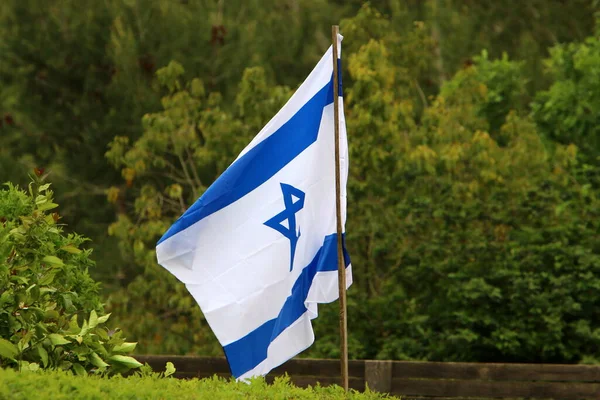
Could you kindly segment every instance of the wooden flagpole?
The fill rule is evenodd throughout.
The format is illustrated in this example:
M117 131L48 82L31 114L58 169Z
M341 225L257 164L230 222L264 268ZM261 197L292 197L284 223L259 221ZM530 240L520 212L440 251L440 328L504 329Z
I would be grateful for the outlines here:
M335 25L332 28L333 68L333 84L334 118L335 150L335 171L336 193L337 244L338 264L339 297L340 315L340 347L341 375L342 385L345 391L348 391L348 358L347 335L346 293L346 273L345 262L343 254L342 236L343 232L342 224L341 193L340 154L339 121L339 74L338 67L338 42L339 26Z

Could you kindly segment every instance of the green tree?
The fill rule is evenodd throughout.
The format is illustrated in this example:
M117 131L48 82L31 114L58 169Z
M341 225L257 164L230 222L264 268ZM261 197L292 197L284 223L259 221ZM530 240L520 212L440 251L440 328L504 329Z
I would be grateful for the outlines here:
M546 60L547 73L553 81L549 89L538 93L533 104L533 114L536 122L545 137L559 143L574 143L580 148L585 162L597 164L600 153L600 131L598 127L599 119L596 111L600 106L600 95L598 95L600 71L598 64L600 60L600 41L595 35L579 43L573 43L555 46L550 51L550 58Z
M198 307L183 285L156 263L155 246L157 241L168 228L204 191L228 165L289 96L289 89L268 84L264 70L257 68L246 69L240 85L233 112L225 111L220 93L206 91L203 81L195 79L188 84L183 84L184 67L174 62L157 71L157 77L167 92L162 101L164 111L145 115L143 119L144 132L140 138L131 144L127 137L117 137L111 144L107 157L116 167L120 168L127 185L109 190L109 201L125 204L117 222L111 225L109 232L119 239L124 256L135 263L136 269L130 268L122 273L131 274L127 288L115 294L110 302L111 309L120 315L120 323L129 332L133 332L149 352L219 354L220 350Z
M355 287L349 292L351 353L354 357L470 361L574 362L592 358L600 339L594 305L600 300L595 294L600 283L597 231L598 198L590 186L578 178L575 146L557 146L552 153L548 152L531 118L510 110L525 88L518 65L505 59L492 61L484 54L446 83L418 125L410 115L411 104L401 94L410 88L399 77L384 42L370 41L349 59L354 85L347 90L347 117L352 165L349 183L348 244L355 267ZM336 307L326 308L317 321L317 339L311 355L337 356Z

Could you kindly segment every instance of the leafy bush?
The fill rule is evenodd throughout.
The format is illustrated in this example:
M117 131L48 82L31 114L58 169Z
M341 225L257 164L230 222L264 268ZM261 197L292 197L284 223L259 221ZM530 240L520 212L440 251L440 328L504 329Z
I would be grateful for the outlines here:
M133 350L136 344L125 342L120 330L110 330L105 326L110 314L105 314L98 294L99 286L89 275L88 268L94 265L90 257L91 250L84 250L79 247L88 239L73 233L65 235L59 222L60 216L54 210L59 206L53 202L53 194L48 183L44 184L39 170L26 192L10 184L4 190L0 190L0 366L31 370L42 368L56 368L82 374L91 371L123 372L141 365L134 359L125 355Z
M103 378L95 376L81 377L59 372L18 373L14 371L0 369L0 398L9 398L15 400L37 398L41 392L45 398L64 400L76 398L95 400L114 399L187 399L261 399L316 399L331 400L340 399L373 400L386 398L392 400L396 398L371 392L359 393L351 390L347 397L340 386L299 388L291 385L288 378L279 378L270 386L262 379L254 379L251 384L225 380L221 378L182 380L160 378L156 375L142 377L142 376Z
M586 161L597 164L600 156L600 103L600 40L596 35L580 43L559 44L550 49L550 57L546 62L546 69L553 82L549 89L538 93L533 104L533 114L541 132L548 138L561 143L574 143L581 149Z

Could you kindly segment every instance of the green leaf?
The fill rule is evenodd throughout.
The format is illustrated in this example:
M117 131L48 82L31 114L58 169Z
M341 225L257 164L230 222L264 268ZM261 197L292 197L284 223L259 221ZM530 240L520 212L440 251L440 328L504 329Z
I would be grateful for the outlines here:
M38 285L37 284L33 284L26 290L27 296L28 294L26 302L28 304L32 304L36 303L39 298L40 294L40 289Z
M37 363L29 363L29 365L27 367L28 370L32 372L38 371L40 368L39 364Z
M56 288L48 287L44 287L40 288L40 294L42 295L46 293L53 293L57 291L57 289Z
M97 353L93 352L92 352L89 357L90 362L95 366L99 368L105 368L109 366L109 364L108 364L102 360L102 359Z
M26 361L23 360L18 362L20 371L29 371L34 372L39 370L39 364L37 363L33 363Z
M176 371L176 368L175 368L173 363L172 362L168 362L167 361L165 370L164 375L166 377L173 375Z
M69 329L67 332L71 334L75 334L79 332L80 330L77 319L77 315L76 314L72 316L72 317L69 324Z
M57 346L66 344L70 344L71 342L66 339L62 335L54 333L55 334L50 334L48 337L54 346Z
M111 336L109 341L108 344L115 345L120 345L120 344L124 343L124 339L122 338L123 332L120 330L116 330Z
M110 339L106 330L102 328L98 328L100 329L95 330L95 334L97 334L100 338L103 341L107 341Z
M39 321L35 326L36 335L39 337L44 336L48 331L47 326L55 325L52 323L47 324L47 323L43 321Z
M123 343L115 346L113 349L114 352L121 352L128 353L132 352L135 348L137 344L137 342L125 342Z
M43 195L38 195L35 199L35 204L37 205L41 205L47 202L48 200L47 196Z
M95 328L98 324L98 318L97 314L95 310L92 310L90 314L89 322L88 326L90 330L91 329Z
M0 357L6 358L15 360L14 359L17 354L18 354L18 350L16 346L12 343L6 339L0 338Z
M79 335L84 336L88 333L90 329L89 328L88 322L85 320L84 319L82 328L79 334Z
M11 281L13 281L20 284L27 285L29 282L27 278L23 276L15 275L13 276L11 276Z
M41 285L48 285L52 283L53 282L57 271L51 270L52 271L48 271L44 276L40 278L39 283Z
M21 352L30 347L29 343L34 334L34 330L29 330L19 341L17 345L17 347Z
M89 346L92 350L96 352L101 358L105 359L109 356L109 352L107 350L101 342L94 342L89 345Z
M58 204L51 202L47 202L40 205L39 204L38 210L41 211L45 211L53 209L59 206L58 205Z
M0 308L3 308L5 304L9 304L13 302L15 300L14 297L13 293L11 291L7 290L8 291L4 291L0 297Z
M98 318L98 324L102 324L106 322L109 318L111 314L112 313L109 313L103 316L99 317Z
M143 365L132 357L120 355L114 355L108 358L108 360L114 362L124 365L130 368L137 368Z
M88 374L87 373L85 369L81 364L77 363L73 363L72 367L76 374L80 376L84 376Z
M60 249L72 254L79 254L83 251L73 246L64 246L60 248Z
M46 366L47 368L48 362L48 354L45 348L40 343L37 348L40 358L45 369Z
M64 294L62 295L64 307L67 312L76 311L76 309L73 305L72 298L71 300L71 295L67 294Z
M63 266L64 265L63 261L59 258L55 256L46 256L41 260L43 261L50 264L59 266Z

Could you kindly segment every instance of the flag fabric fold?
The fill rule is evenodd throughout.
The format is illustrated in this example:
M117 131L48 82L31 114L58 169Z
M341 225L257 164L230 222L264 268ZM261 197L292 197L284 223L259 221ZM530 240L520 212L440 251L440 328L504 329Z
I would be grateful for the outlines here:
M331 46L307 78L284 106L258 134L236 159L193 205L175 222L159 241L156 249L158 262L184 283L199 305L216 337L222 345L233 375L239 379L263 375L309 347L315 341L311 321L318 316L317 304L335 301L338 296L333 91L333 63ZM346 185L348 174L348 153L342 97L339 103L342 224L346 221ZM350 259L344 248L347 288L352 282Z

